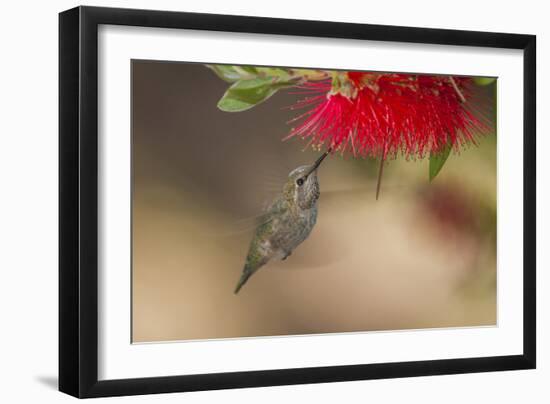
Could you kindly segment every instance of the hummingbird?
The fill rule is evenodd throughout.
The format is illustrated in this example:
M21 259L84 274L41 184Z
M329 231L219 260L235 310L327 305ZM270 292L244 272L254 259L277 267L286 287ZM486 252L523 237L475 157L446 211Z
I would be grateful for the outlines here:
M262 217L261 223L257 226L249 248L242 274L234 291L235 295L256 271L273 259L279 259L284 260L290 256L295 248L309 236L316 222L318 210L317 204L320 194L320 190L317 175L317 170L322 162L332 150L330 148L311 165L303 165L291 171L280 195L273 200Z

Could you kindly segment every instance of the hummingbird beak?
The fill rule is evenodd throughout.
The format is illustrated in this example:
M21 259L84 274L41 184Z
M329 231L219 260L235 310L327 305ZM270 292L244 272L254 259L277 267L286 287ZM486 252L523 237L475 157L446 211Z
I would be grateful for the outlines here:
M328 155L331 151L333 149L329 148L326 152L321 155L315 162L312 167L308 172L306 175L307 178L311 173L312 173L317 170L320 165L323 161Z

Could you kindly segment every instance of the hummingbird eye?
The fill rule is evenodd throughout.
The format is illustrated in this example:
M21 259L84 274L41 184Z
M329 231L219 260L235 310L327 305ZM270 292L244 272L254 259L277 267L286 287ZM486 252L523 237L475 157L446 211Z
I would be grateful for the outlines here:
M299 186L302 186L304 182L304 179L303 178L299 178L296 180L296 184Z

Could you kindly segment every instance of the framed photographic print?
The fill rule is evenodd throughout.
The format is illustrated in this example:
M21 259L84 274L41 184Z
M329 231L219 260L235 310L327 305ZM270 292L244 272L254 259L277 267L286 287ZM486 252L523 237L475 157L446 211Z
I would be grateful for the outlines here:
M79 398L523 369L535 368L535 36L524 35L156 11L80 7L60 13L60 390Z

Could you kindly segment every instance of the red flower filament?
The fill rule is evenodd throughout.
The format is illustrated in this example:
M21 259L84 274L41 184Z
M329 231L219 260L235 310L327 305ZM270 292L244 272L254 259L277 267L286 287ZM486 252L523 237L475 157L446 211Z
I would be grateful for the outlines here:
M311 108L293 120L301 122L292 129L287 138L298 136L309 140L308 145L319 147L324 146L343 153L350 152L355 156L393 158L400 154L408 158L422 158L428 154L438 153L450 145L455 151L466 145L476 144L476 137L490 131L491 123L482 114L474 113L475 106L471 106L471 79L459 77L357 72L335 73L332 79L301 84L299 89L310 96L290 107L294 109Z

